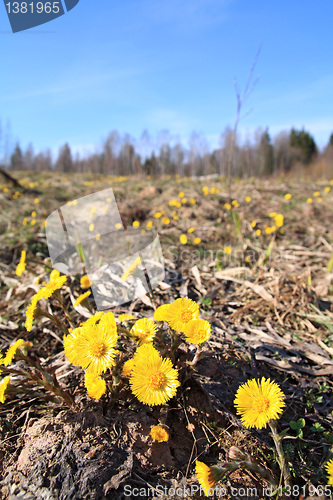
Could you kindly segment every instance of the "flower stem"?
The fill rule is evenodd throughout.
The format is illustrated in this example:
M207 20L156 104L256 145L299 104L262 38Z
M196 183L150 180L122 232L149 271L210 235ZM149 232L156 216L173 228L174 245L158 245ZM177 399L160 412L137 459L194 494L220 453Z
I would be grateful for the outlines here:
M272 435L277 453L277 460L279 464L284 480L285 486L292 486L291 474L287 463L283 449L282 442L282 437L278 434L277 429L277 422L271 419L268 423L272 432L271 436Z

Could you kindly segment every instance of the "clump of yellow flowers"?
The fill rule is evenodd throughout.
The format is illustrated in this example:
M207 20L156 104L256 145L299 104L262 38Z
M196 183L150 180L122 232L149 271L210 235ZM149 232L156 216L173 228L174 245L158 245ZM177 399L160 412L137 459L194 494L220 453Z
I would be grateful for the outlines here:
M84 370L84 383L89 397L98 400L109 390L113 398L118 394L121 385L127 386L141 403L152 406L165 404L175 396L180 385L183 372L186 378L203 354L202 345L210 338L211 328L208 322L200 318L198 303L188 298L177 299L170 304L163 304L155 310L154 319L144 317L139 319L129 314L121 314L117 320L112 312L98 312L77 326L72 314L66 307L60 290L68 279L57 271L52 271L48 282L43 282L42 286L32 298L26 312L26 330L31 331L33 324L33 318L45 316L64 331L64 353L69 362ZM37 308L38 301L42 299L48 300L53 295L63 309L70 328L52 314L50 308ZM68 399L54 378L54 388L51 383L45 388L58 396L72 407L74 403L70 395ZM17 342L8 352L3 361L5 365L13 356L12 352L17 351L22 345ZM123 279L134 273L141 263L141 259L136 259ZM185 346L181 352L177 349L183 343L197 345L196 353L192 354ZM76 299L74 306L83 301L91 292L87 291ZM85 289L90 284L89 279L81 279L80 283ZM2 385L4 394L8 389L9 379L5 379ZM184 362L182 357L184 352L193 358ZM124 364L123 360L134 348L134 353ZM38 369L43 370L39 364Z

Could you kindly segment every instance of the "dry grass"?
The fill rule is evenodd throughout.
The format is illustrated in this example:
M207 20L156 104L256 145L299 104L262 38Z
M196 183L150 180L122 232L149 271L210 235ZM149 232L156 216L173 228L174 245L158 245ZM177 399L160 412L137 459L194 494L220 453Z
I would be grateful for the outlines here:
M286 441L286 452L292 468L294 484L305 486L326 484L322 465L331 454L333 349L333 187L329 182L301 181L292 178L286 182L254 180L234 183L232 195L241 205L232 211L225 208L228 197L223 180L137 179L131 180L75 176L68 178L53 174L22 174L18 177L25 185L40 192L13 198L14 190L0 193L0 340L2 350L19 337L33 341L33 350L42 357L46 365L54 366L64 386L80 399L83 414L88 409L99 420L88 427L94 436L100 431L108 434L107 447L113 438L122 451L131 444L135 453L132 463L127 454L114 456L118 477L108 486L109 498L116 498L125 482L136 484L179 484L195 482L193 462L196 457L210 464L225 460L231 445L238 444L277 475L278 469L270 448L272 444L268 432L246 431L235 415L233 401L238 385L250 377L265 376L276 380L286 394L287 406L280 422L281 429L288 429L290 421L304 417L306 422L302 439ZM163 284L156 290L155 297L158 304L168 303L180 296L188 296L200 304L202 317L210 321L213 330L207 357L199 364L197 373L184 389L182 396L170 405L168 422L173 437L163 451L169 459L161 464L142 435L158 418L158 412L145 410L130 400L108 408L107 403L90 403L84 394L81 371L65 362L62 347L62 334L47 321L40 323L29 333L24 330L24 312L28 301L34 292L34 277L44 277L50 266L42 221L55 209L69 200L112 186L124 223L129 225L137 219L143 227L151 219L159 234L165 258L166 276ZM34 418L41 418L48 406L23 398L7 400L0 410L2 433L1 449L7 485L19 484L22 472L30 481L42 473L25 462L25 470L14 465L31 446L34 432L26 433ZM264 486L259 478L240 471L231 475L225 485L230 496L231 487ZM131 312L137 317L154 315L149 303L138 299L129 305L116 308L113 313ZM284 226L271 234L265 234L265 226L274 226L270 212L284 214ZM65 440L61 441L49 460L39 449L36 456L44 465L59 460ZM14 274L22 249L27 250L27 270L20 279ZM187 202L178 209L170 208L167 203L184 191ZM78 422L68 412L69 427L64 434L73 436ZM162 209L171 222L166 225L152 216ZM206 185L220 190L204 197L202 189ZM72 277L71 290L79 289L79 277ZM53 469L46 487L51 488L57 472ZM188 245L180 245L180 234L187 234ZM90 487L90 498L99 498L96 488ZM49 406L55 420L61 409ZM118 469L126 461L127 472L121 475ZM82 452L74 442L75 455L82 458ZM11 467L15 472L15 481L7 475ZM50 429L51 434L60 428L56 424ZM314 194L317 190L321 193L322 202ZM284 199L285 193L291 193L291 200ZM224 253L225 247L231 247L231 254ZM97 446L103 446L104 440L97 439ZM194 238L201 238L201 244L194 244ZM54 309L61 321L61 310ZM189 202L191 197L197 201L193 206ZM69 289L64 298L69 302ZM175 209L179 219L173 219ZM245 196L252 196L248 204ZM23 480L25 491L30 491ZM36 225L29 224L34 217ZM30 216L34 209L37 217ZM187 232L193 226L194 233Z

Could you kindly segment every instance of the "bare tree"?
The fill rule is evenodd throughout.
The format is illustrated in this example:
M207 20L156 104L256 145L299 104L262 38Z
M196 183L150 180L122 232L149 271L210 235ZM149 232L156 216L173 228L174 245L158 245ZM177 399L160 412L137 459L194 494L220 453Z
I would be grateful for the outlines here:
M251 110L245 114L246 115L241 116L241 111L242 107L251 94L254 88L258 81L259 77L256 77L252 83L254 70L257 63L261 48L260 46L255 57L249 73L247 81L243 92L241 92L236 79L234 83L236 95L237 104L236 109L236 116L233 131L232 141L228 158L227 168L227 172L228 192L231 200L231 170L236 140L237 131L240 120L249 114Z

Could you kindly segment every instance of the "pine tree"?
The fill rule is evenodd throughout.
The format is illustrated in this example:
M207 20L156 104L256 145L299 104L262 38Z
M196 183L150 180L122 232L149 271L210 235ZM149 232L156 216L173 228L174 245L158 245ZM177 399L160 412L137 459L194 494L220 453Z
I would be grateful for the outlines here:
M317 147L315 142L312 136L307 132L303 129L299 131L292 128L290 135L290 146L298 149L301 153L301 158L304 163L307 164L313 159L317 152Z

